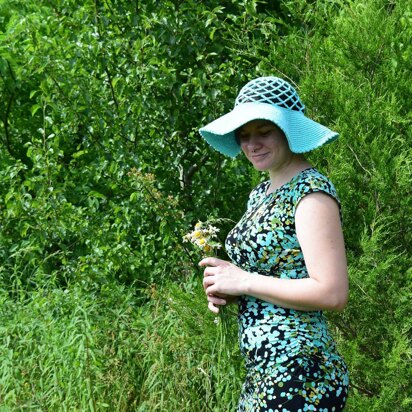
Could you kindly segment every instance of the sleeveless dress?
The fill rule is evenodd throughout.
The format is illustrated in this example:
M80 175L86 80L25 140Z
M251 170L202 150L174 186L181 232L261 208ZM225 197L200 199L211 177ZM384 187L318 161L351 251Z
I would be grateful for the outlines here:
M238 412L301 412L308 411L335 412L343 410L348 392L348 374L346 365L338 353L335 344L328 331L326 320L321 311L303 311L283 308L250 296L240 296L238 311L240 349L245 361L247 372L238 407ZM305 195L315 192L323 192L333 197L340 204L334 187L329 180L314 168L309 168L301 172L274 192L267 194L270 182L266 181L260 184L251 192L245 214L227 236L226 243L226 250L232 262L246 271L263 275L287 279L299 279L308 277L303 255L295 233L295 211L299 202Z

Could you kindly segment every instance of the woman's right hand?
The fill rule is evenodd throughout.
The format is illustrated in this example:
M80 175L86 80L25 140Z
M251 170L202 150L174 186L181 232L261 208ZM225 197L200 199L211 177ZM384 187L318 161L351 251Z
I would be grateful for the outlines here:
M210 294L211 295L207 295L208 305L209 310L216 314L218 314L220 309L219 306L223 306L231 304L237 303L239 297L235 296L226 295L224 296L218 296Z

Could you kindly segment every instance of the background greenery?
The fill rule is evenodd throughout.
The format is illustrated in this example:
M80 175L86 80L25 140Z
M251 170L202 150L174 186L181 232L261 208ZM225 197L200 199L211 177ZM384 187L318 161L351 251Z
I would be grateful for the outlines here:
M347 411L408 411L412 408L411 321L411 124L412 8L410 0L244 1L67 0L0 0L0 411L233 411L244 374L236 343L235 313L229 312L227 324L217 323L207 310L196 263L200 256L180 241L197 220L213 216L235 220L241 216L250 189L263 177L249 168L244 159L228 160L210 149L198 136L198 127L229 110L240 87L255 76L276 75L295 83L311 117L340 132L340 140L311 154L309 159L333 179L343 203L344 227L350 270L351 296L346 311L329 316L330 325L351 371L351 390ZM228 222L221 226L223 236L231 226Z

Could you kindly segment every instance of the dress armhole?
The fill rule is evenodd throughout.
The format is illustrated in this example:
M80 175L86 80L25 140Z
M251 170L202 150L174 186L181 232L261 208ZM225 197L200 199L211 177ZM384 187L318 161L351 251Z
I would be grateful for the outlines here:
M341 205L339 198L334 194L324 189L320 188L313 188L313 190L308 191L304 193L295 201L294 206L294 216L296 215L296 211L298 206L303 198L313 193L322 193L328 196L334 200L337 203L338 207L340 220L341 224L343 223L343 219Z
M293 216L295 216L297 207L302 199L306 196L312 193L323 193L329 196L335 200L338 206L341 225L343 220L341 205L339 197L336 190L334 186L330 180L318 172L316 170L316 175L309 176L306 178L301 180L295 188L293 195L292 203L293 207Z

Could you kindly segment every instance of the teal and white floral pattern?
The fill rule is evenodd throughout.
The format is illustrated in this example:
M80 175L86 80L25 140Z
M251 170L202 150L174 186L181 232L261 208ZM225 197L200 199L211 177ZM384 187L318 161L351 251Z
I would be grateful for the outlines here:
M245 360L247 375L242 391L238 412L298 412L311 411L334 412L341 411L345 405L348 388L348 372L344 362L337 352L335 344L328 331L326 320L321 311L302 311L291 309L286 309L250 296L242 296L239 300L239 336L240 348ZM228 235L226 242L226 250L233 263L250 272L286 279L300 279L308 277L303 255L295 231L294 217L296 208L300 200L309 193L322 192L332 196L339 203L338 196L331 182L314 168L310 168L301 172L274 192L267 194L270 181L266 181L258 185L251 193L246 213Z

